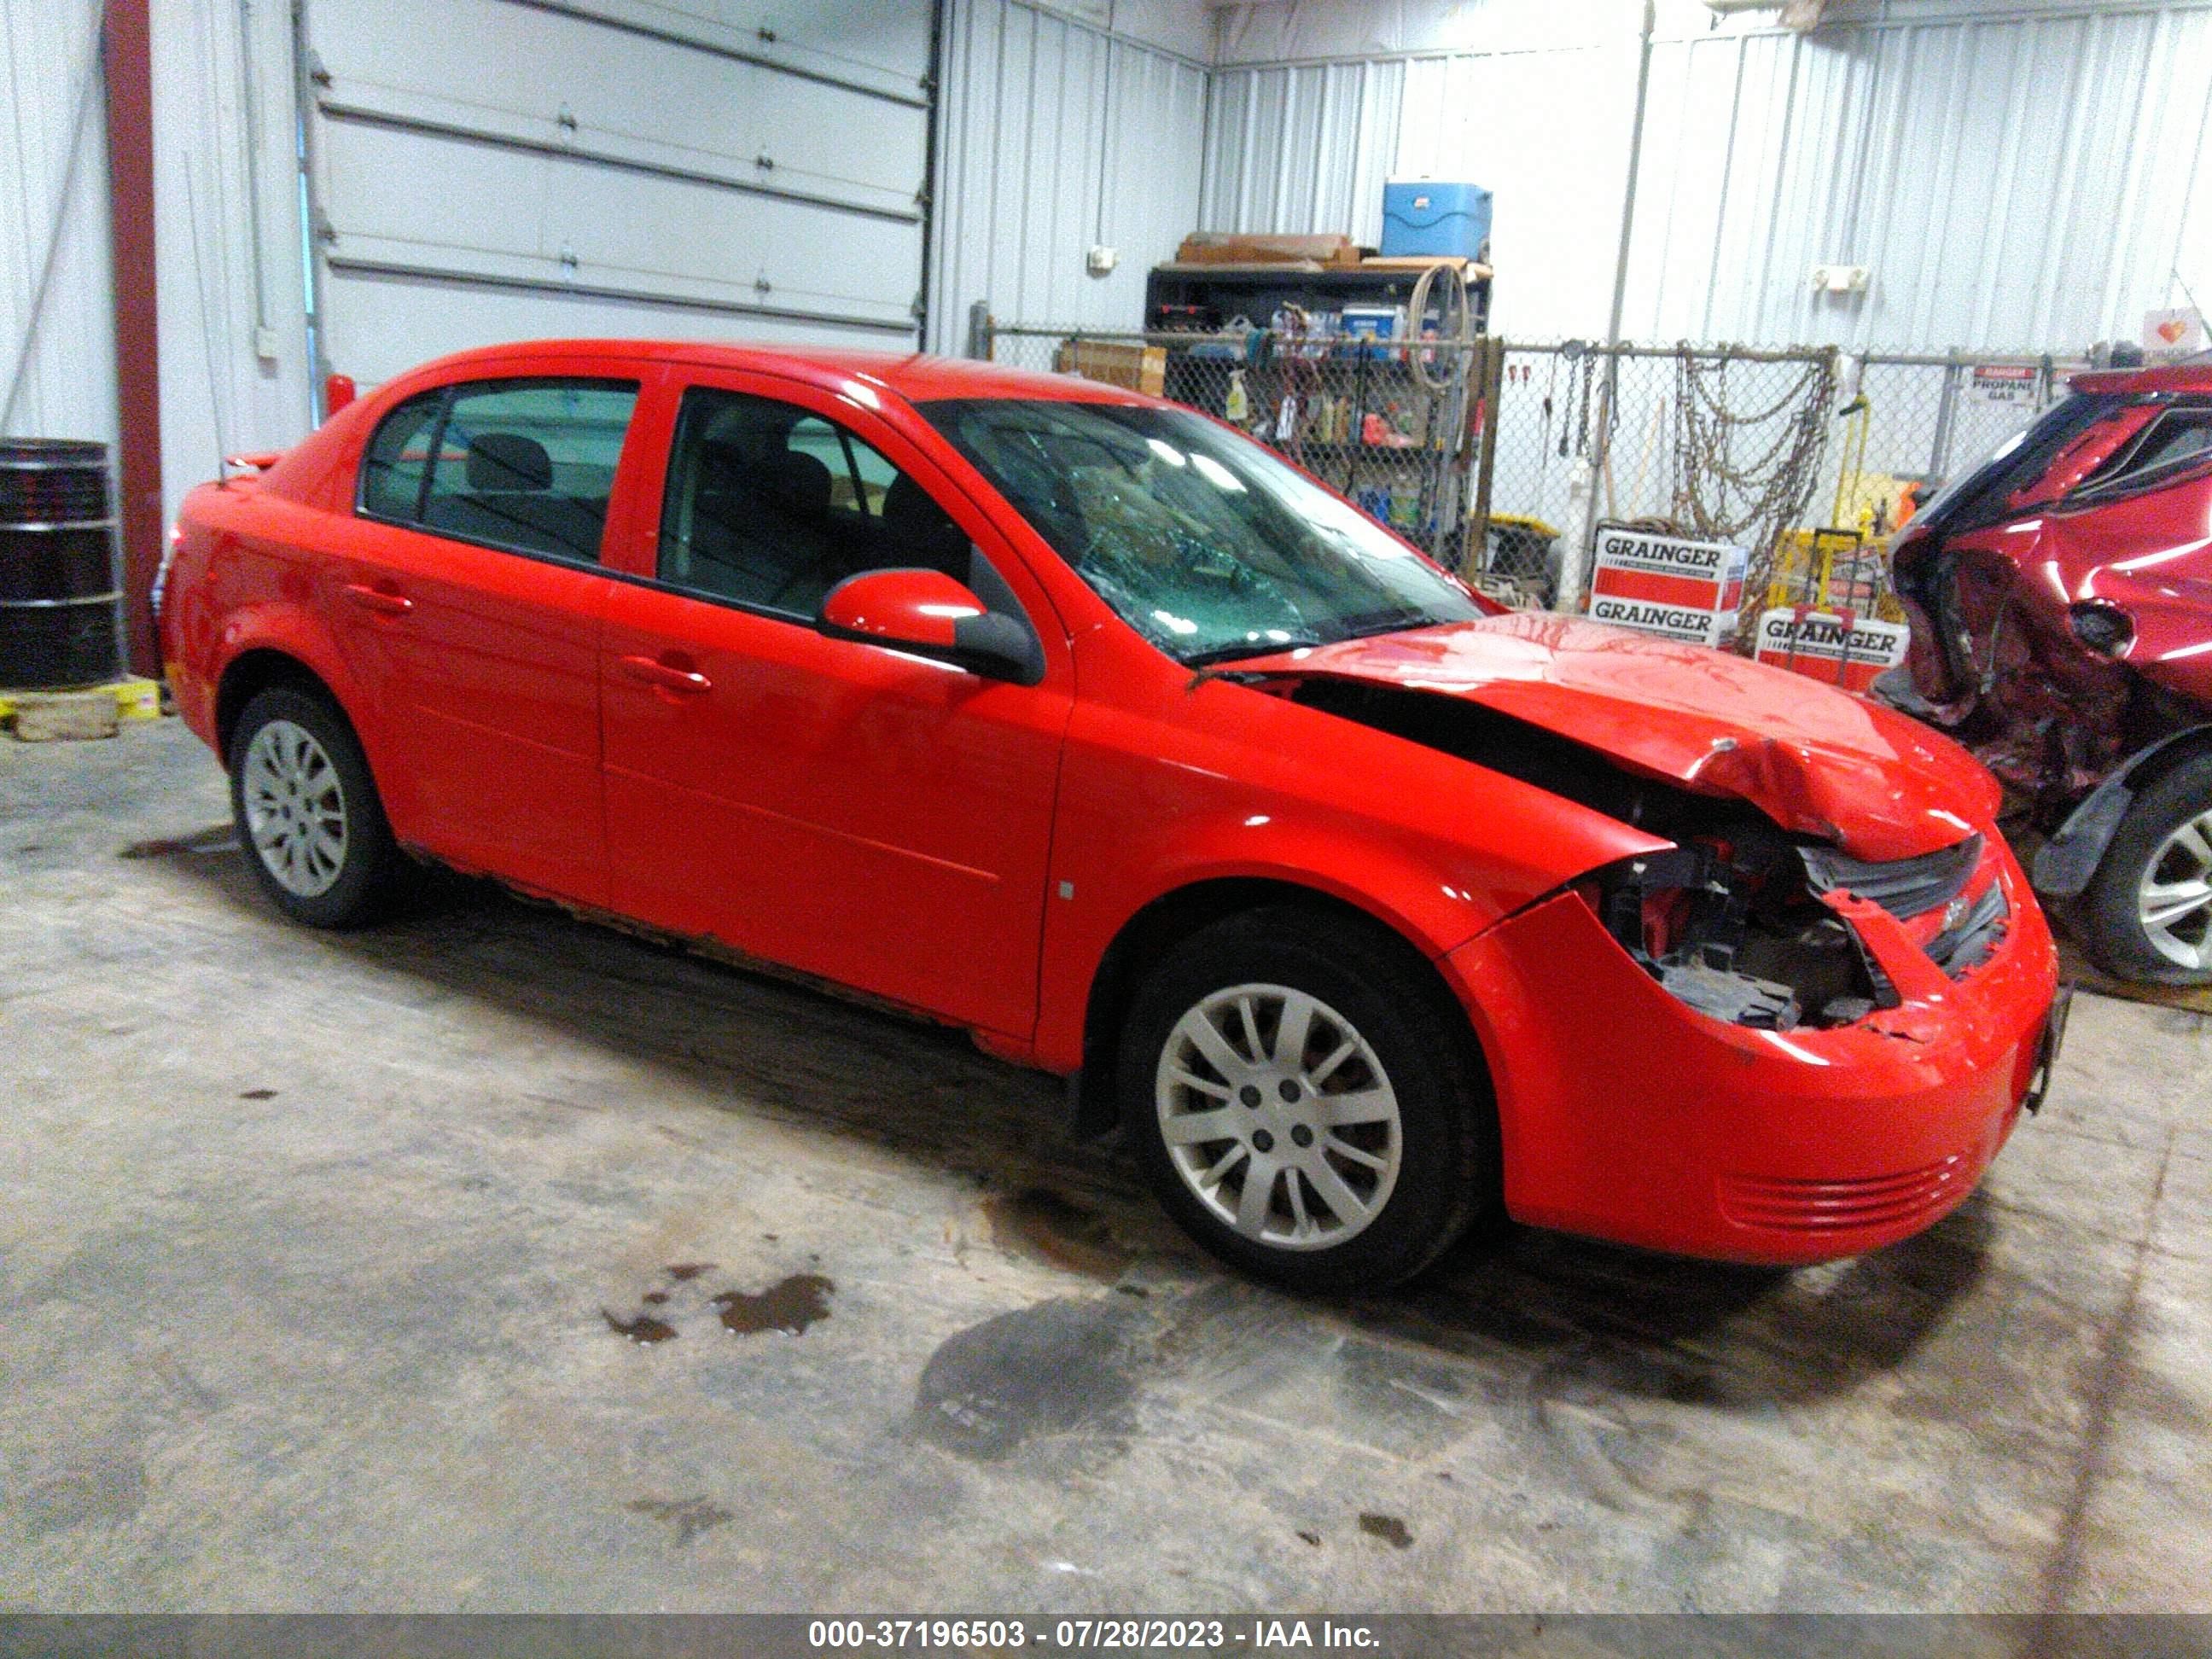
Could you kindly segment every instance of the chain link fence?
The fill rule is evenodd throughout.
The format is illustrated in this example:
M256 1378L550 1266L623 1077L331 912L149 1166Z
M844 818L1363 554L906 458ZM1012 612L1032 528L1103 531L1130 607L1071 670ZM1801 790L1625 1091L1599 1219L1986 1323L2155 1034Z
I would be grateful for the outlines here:
M1102 380L1180 401L1252 433L1497 598L1521 608L1580 608L1597 526L1624 525L1748 549L1744 629L1764 605L1845 605L1894 615L1881 555L1887 537L1923 491L1978 461L2050 404L2081 361L2045 357L1877 353L1856 360L1836 349L1518 341L1484 336L1468 343L1400 342L1255 331L1235 335L1140 334L994 322L978 317L970 349L1001 364Z

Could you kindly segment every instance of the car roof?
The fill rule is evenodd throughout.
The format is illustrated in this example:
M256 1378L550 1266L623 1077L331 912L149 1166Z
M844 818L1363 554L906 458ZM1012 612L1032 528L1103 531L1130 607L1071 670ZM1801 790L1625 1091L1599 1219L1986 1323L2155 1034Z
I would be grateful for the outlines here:
M2173 392L2212 394L2212 360L2201 356L2185 362L2097 371L2075 374L2069 382L2072 389L2100 395Z
M515 358L534 356L663 362L788 375L833 388L854 379L887 387L911 403L959 398L1081 401L1151 404L1158 400L1100 381L921 353L699 341L626 339L554 339L515 342L453 354L422 367L442 372L477 363L511 365Z

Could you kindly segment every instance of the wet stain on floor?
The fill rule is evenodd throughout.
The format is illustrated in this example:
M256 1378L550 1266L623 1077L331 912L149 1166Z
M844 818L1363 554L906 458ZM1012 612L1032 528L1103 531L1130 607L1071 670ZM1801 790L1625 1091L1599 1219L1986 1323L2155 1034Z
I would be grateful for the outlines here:
M1031 1257L1063 1270L1109 1283L1119 1276L1133 1261L1135 1253L1116 1240L1107 1220L1095 1211L1041 1187L986 1199L981 1204L994 1243L1002 1249Z
M1380 1539L1398 1549L1409 1548L1414 1540L1402 1519L1395 1516L1372 1512L1364 1512L1358 1516L1358 1525L1362 1533Z
M123 860L137 860L182 855L205 855L234 853L240 849L234 828L228 824L214 826L187 836L143 840L129 844L118 851L118 856Z
M702 1497L684 1499L637 1498L625 1506L630 1510L668 1523L675 1529L677 1546L687 1546L696 1536L733 1519L733 1513Z
M652 1315L641 1313L631 1319L625 1321L610 1310L602 1309L602 1314L609 1328L634 1343L641 1345L654 1345L674 1339L678 1334L672 1324Z
M1000 1460L1032 1438L1107 1425L1133 1398L1135 1386L1123 1367L1123 1336L1135 1311L1124 1303L1057 1298L1006 1313L955 1334L933 1352L919 1381L913 1425L921 1437L951 1452L981 1461Z
M756 1294L728 1290L708 1298L719 1310L724 1328L736 1334L750 1334L773 1329L796 1335L831 1316L828 1298L835 1289L834 1280L817 1273L799 1273L787 1276Z
M31 1537L67 1530L88 1522L118 1525L136 1516L144 1504L149 1487L143 1463L135 1454L94 1456L17 1496L20 1517Z

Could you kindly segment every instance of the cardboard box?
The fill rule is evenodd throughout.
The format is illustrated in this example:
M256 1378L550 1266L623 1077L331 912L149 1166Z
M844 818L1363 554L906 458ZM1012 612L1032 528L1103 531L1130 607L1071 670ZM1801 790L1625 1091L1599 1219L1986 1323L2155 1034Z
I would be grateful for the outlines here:
M1069 338L1062 340L1056 351L1053 365L1056 373L1076 375L1154 396L1164 395L1165 349L1123 342Z
M1186 237L1178 248L1176 261L1186 264L1219 264L1316 263L1325 266L1354 266L1359 263L1360 249L1345 234L1268 234L1197 231Z
M1753 640L1756 659L1853 690L1863 690L1881 674L1904 659L1910 635L1906 625L1853 614L1847 631L1843 614L1784 605L1761 611Z
M1741 615L1748 555L1747 548L1600 524L1587 613L1593 619L1708 646L1718 646L1732 637Z

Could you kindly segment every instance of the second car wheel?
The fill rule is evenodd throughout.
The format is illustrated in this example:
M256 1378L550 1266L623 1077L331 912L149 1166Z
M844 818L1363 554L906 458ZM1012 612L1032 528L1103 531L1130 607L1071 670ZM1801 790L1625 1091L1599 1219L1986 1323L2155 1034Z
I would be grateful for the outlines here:
M1235 1266L1297 1289L1330 1292L1392 1285L1425 1268L1475 1221L1499 1214L1496 1115L1465 1019L1410 950L1367 922L1291 905L1242 914L1200 930L1169 952L1141 987L1123 1032L1117 1084L1122 1118L1162 1204L1201 1243Z
M393 842L365 757L348 722L331 700L303 689L281 685L254 695L241 713L233 733L228 758L234 822L249 865L272 900L291 918L317 927L343 929L374 919L396 893L403 857Z
M2136 797L2124 817L2082 901L2081 914L2094 952L2108 969L2125 978L2168 985L2212 984L2212 754L2198 754L2165 772Z

